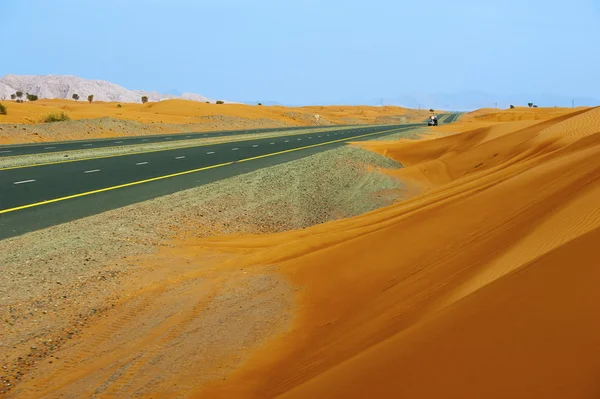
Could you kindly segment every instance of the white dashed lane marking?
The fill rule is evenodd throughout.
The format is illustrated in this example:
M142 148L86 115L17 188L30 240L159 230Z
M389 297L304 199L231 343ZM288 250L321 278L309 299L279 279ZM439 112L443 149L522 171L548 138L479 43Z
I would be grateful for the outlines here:
M149 163L150 162L139 162L141 163L136 163L136 165L145 165Z
M122 141L117 141L113 143L119 144L124 142Z
M254 148L258 147L258 145L252 145L253 149Z
M285 140L286 143L290 141L291 140Z
M239 150L239 148L234 148L231 150L235 151Z
M149 139L143 139L140 141L149 141Z
M17 185L19 184L23 184L37 181L34 179L30 179L32 180L28 180L15 182L13 184Z
M212 152L207 152L208 155L215 154L215 152L214 152L210 151Z
M276 142L272 142L268 144L273 145L276 144L274 143Z
M9 153L13 151L11 150L3 150L5 151L0 151L0 153Z
M95 170L90 170L83 172L86 174L91 173L95 173L100 171L100 169L93 169Z
M187 157L184 156L180 156L178 157L174 158L176 159L183 159Z
M48 150L50 149L54 149L57 147L45 147L44 149Z
M94 144L84 144L81 146L91 146Z

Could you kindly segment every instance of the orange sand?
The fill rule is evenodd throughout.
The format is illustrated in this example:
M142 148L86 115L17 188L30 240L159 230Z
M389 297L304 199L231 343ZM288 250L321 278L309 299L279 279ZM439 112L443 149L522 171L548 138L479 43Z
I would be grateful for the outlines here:
M303 125L314 124L314 115L319 114L321 118L335 124L348 124L348 118L364 123L374 123L378 117L400 116L415 117L424 121L429 112L395 107L341 106L288 107L274 106L255 106L236 104L226 104L220 105L181 100L169 100L156 103L138 104L131 104L123 103L121 108L117 108L117 103L96 102L91 104L83 101L76 102L69 100L40 100L35 102L19 104L12 101L2 101L8 108L8 115L0 115L0 123L39 123L43 117L51 113L66 111L73 120L107 117L126 120L131 120L143 123L171 123L175 124L190 123L201 123L207 121L202 117L213 116L225 116L252 119L267 119L284 122L294 125Z
M363 145L388 154L408 166L396 174L419 186L423 193L405 202L356 218L271 237L202 241L204 248L244 248L251 251L237 266L275 264L302 290L298 297L297 319L291 331L265 347L231 379L204 387L199 397L370 398L598 398L600 394L600 304L598 247L600 236L600 108L565 115L539 124L513 122L435 140Z
M360 143L404 163L405 169L393 172L414 190L415 196L395 205L354 218L272 236L209 238L167 250L169 262L155 261L156 272L174 270L177 265L201 265L206 252L222 252L234 258L214 267L201 267L190 277L180 273L160 284L161 290L181 291L186 295L166 302L178 304L178 315L156 319L164 299L134 304L129 311L143 314L140 331L155 330L139 334L122 320L118 308L62 357L69 367L50 374L40 365L37 378L23 388L39 387L37 392L89 395L108 389L130 398L140 386L151 387L156 397L189 396L189 386L195 387L192 397L208 398L600 398L600 264L598 260L600 237L600 107L554 117L551 111L536 110L546 121L519 120L503 123L487 120L490 125L455 135L414 142ZM229 273L242 278L247 275L279 273L296 286L294 319L288 331L259 332L268 342L247 341L210 346L197 357L191 355L203 342L207 329L188 330L175 322L180 317L203 315L204 308L192 300L194 279ZM227 370L227 355L213 359L210 352L228 347L237 359L242 352L252 356L233 373L220 374L205 384L207 370ZM124 337L128 340L114 351L94 352L94 341L113 339L113 343ZM250 323L254 320L247 309L218 323ZM169 371L182 369L182 364L167 362L178 353L187 353L185 373ZM162 341L177 342L167 348Z

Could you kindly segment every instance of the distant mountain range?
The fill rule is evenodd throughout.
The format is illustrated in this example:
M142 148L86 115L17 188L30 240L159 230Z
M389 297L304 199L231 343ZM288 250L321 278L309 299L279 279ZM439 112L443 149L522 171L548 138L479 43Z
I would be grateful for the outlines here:
M73 94L78 94L81 100L85 101L89 95L94 95L94 101L133 103L141 103L141 96L147 96L149 101L156 102L168 99L183 99L202 102L215 102L215 100L193 93L178 93L174 90L169 94L163 94L139 90L130 90L108 81L83 79L75 76L53 75L45 75L29 76L8 74L0 79L0 100L7 100L18 91L35 95L40 98L53 99L72 99Z
M595 98L587 97L574 97L563 95L541 94L527 94L501 95L475 91L466 91L457 93L447 94L417 95L402 96L391 98L384 98L382 102L386 105L396 105L411 108L416 108L461 111L470 111L482 108L500 108L505 109L510 107L510 105L521 106L525 106L531 102L541 107L550 107L595 106L600 105L600 100ZM377 104L377 100L371 103Z
M531 102L541 107L570 107L574 104L576 106L595 106L600 105L600 99L588 97L573 97L562 95L543 94L545 95L531 94L500 95L476 91L463 91L458 93L438 94L423 94L403 95L373 99L355 98L336 101L301 103L282 103L275 101L262 101L263 105L307 106L322 105L336 105L397 106L415 109L428 109L456 111L470 111L483 108L497 108L506 109L511 105L524 106ZM247 101L248 104L256 104L258 101Z

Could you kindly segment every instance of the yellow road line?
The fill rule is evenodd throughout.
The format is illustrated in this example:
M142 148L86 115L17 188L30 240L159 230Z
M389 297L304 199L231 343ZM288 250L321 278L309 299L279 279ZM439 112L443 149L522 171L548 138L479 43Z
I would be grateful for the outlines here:
M53 199L2 210L0 210L0 214L3 214L48 204L91 195L123 188L166 179L198 172L216 168L231 165L237 162L245 162L258 159L301 150L325 145L335 143L371 136L376 134L380 134L408 128L396 128L394 129L345 138L326 142L282 151L276 152L254 157L209 166L195 169L147 179L114 186Z
M174 147L152 150L147 150L135 151L119 154L95 156L84 158L56 161L36 164L16 166L0 168L0 171L19 169L58 164L68 163L91 160L117 157L133 155L160 152L181 149L203 147L214 145L232 143L251 140L259 140L263 138L259 137L252 139L244 139L242 134L235 136L223 136L226 137L240 137L240 140L232 140L202 144L196 144L184 146ZM24 154L19 156L48 155L54 155L86 150L84 149L76 149L74 150L68 150L51 153ZM140 144L133 144L124 146L108 147L100 147L91 150L113 149L124 148L129 146L142 145L147 145L158 144L156 143L144 143ZM306 133L293 133L289 134L284 134L275 136L265 137L264 138L285 137L289 137ZM344 130L344 128L333 128L317 127L315 130L331 131ZM210 140L211 137L206 138L188 139L191 140L196 140L203 139ZM290 132L297 132L301 130L293 130ZM218 138L216 135L211 138Z
M109 187L82 193L72 195L53 199L25 205L13 208L2 210L0 210L0 214L7 213L48 204L67 200L90 195L122 188L165 179L188 174L229 165L234 163L234 161L210 166L167 175L157 177Z

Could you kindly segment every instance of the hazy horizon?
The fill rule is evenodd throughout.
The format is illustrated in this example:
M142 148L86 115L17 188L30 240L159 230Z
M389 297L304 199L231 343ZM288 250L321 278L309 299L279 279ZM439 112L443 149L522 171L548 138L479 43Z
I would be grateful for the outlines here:
M276 102L287 105L306 104L381 103L435 101L442 104L453 95L457 104L466 105L469 101L503 105L527 99L545 105L569 106L574 98L578 106L597 101L600 82L588 78L594 75L600 55L594 51L594 38L600 36L600 6L592 0L575 0L568 3L534 0L526 4L513 0L484 4L471 0L462 0L451 3L435 0L426 7L416 3L402 4L389 0L376 0L366 3L353 0L286 2L267 0L249 4L240 0L200 1L183 0L151 1L131 0L125 3L109 0L100 4L69 0L48 3L42 0L10 1L3 6L0 23L11 34L3 46L11 61L0 64L0 74L56 74L111 81L127 88L163 92L193 92L210 97L245 102L251 101ZM464 93L476 93L468 100Z

